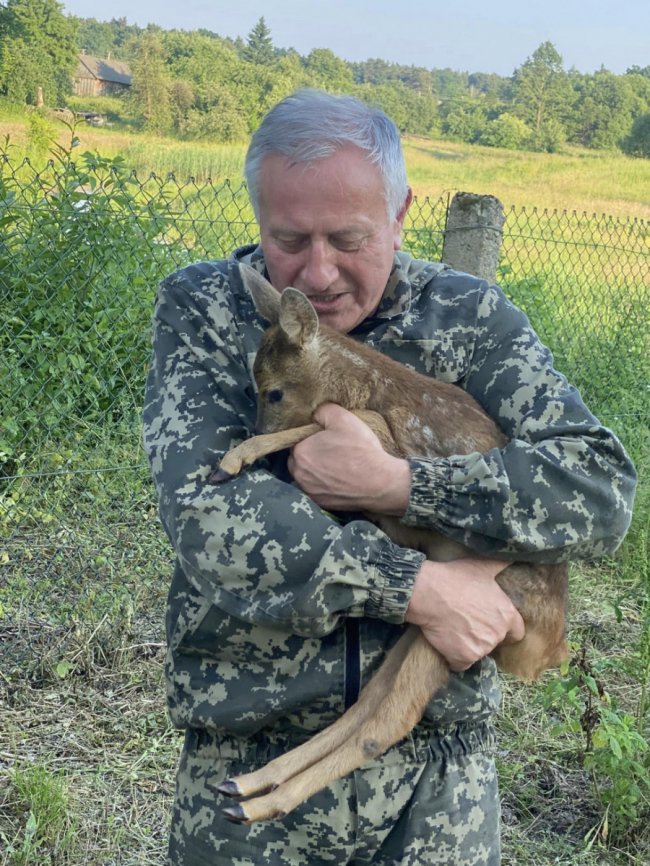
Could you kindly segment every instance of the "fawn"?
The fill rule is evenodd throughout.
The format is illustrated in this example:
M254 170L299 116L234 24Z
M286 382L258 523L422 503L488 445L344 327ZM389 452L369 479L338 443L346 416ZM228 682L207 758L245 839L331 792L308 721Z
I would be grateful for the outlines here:
M292 446L322 428L310 419L320 403L334 402L355 413L375 431L385 449L396 456L446 456L503 447L507 439L476 401L459 387L416 373L393 359L319 323L316 312L304 294L290 287L279 293L251 267L241 266L242 277L260 315L272 324L265 332L253 367L259 393L257 428L261 434L245 441L226 454L210 480L220 484L265 455ZM339 720L302 745L252 773L224 781L218 788L224 795L247 799L224 810L229 820L245 823L282 817L312 794L382 753L407 735L420 719L430 698L448 682L449 670L444 658L427 642L419 628L409 625L355 703ZM515 562L495 578L522 615L527 631L522 642L498 645L492 654L501 670L531 680L566 658L565 623L568 575L566 564L544 565ZM396 517L375 514L367 515L399 545L423 551L430 560L447 561L469 554L465 547L430 530L403 526Z

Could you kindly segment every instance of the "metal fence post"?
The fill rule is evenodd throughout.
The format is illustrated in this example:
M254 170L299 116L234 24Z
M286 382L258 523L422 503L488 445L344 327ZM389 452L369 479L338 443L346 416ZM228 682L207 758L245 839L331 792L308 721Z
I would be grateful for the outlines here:
M446 228L444 234L443 261L455 269L481 277L491 282L495 282L505 218L502 204L496 197L465 192L457 192L453 198L449 208Z

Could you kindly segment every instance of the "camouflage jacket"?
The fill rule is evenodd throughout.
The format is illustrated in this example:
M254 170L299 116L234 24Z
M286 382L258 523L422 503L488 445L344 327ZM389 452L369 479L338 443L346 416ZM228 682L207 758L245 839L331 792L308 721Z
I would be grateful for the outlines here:
M171 275L160 286L154 319L153 360L147 383L144 439L158 493L162 522L176 552L176 569L169 595L167 677L170 711L174 723L242 737L276 730L300 739L332 722L350 703L402 631L405 612L423 555L394 545L374 524L360 518L334 519L292 485L283 455L248 470L224 486L206 482L226 449L254 433L256 398L251 368L264 326L238 276L239 260L264 269L261 249L247 246L223 261L192 265ZM629 523L635 473L618 440L587 411L577 392L553 369L551 356L532 331L526 317L485 281L399 253L380 306L352 335L424 373L461 385L498 421L511 440L507 446L484 455L412 460L412 493L405 523L435 527L482 552L549 561L608 553L616 549ZM441 731L484 722L495 711L500 695L493 663L488 658L461 675L452 676L449 687L431 701L422 724Z

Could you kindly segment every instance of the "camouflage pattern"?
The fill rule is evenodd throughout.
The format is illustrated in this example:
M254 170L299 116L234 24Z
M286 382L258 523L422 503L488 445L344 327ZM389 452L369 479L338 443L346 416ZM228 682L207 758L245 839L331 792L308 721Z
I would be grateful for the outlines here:
M369 864L388 866L496 866L499 862L499 801L495 767L488 751L493 741L487 730L460 729L446 735L428 736L418 731L388 753L313 796L281 821L246 826L230 824L215 807L217 785L225 778L254 768L286 751L294 743L280 735L272 738L256 737L246 742L191 729L187 732L177 780L177 793L170 837L168 866L252 866L263 862L269 866Z
M161 519L178 558L168 604L167 688L171 716L177 727L201 730L208 736L247 739L281 733L296 743L335 720L352 701L402 631L405 612L422 555L396 546L377 527L357 515L331 516L292 485L284 455L276 456L220 487L205 482L227 449L255 433L256 397L251 368L264 326L238 276L239 260L264 270L262 250L247 246L227 260L193 265L172 275L161 284L154 319L154 350L145 403L145 443L159 497ZM399 253L379 308L352 335L418 370L468 389L512 439L507 448L484 455L412 460L412 493L405 523L434 527L482 552L531 560L554 561L613 552L629 524L635 479L633 469L618 440L588 412L577 393L552 366L552 359L520 312L487 282ZM494 663L488 658L451 680L448 688L432 700L417 731L428 739L461 726L483 732L500 701Z

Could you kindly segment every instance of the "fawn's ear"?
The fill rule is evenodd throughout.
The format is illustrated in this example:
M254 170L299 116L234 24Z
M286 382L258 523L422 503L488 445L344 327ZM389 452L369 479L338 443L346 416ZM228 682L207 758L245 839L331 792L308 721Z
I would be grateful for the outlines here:
M240 272L244 285L249 292L258 313L271 324L275 324L279 321L280 313L280 294L259 272L249 265L241 263L239 266Z
M289 287L284 290L280 297L280 308L279 325L291 343L299 347L303 347L314 340L318 333L318 316L311 303L303 293L296 289Z

